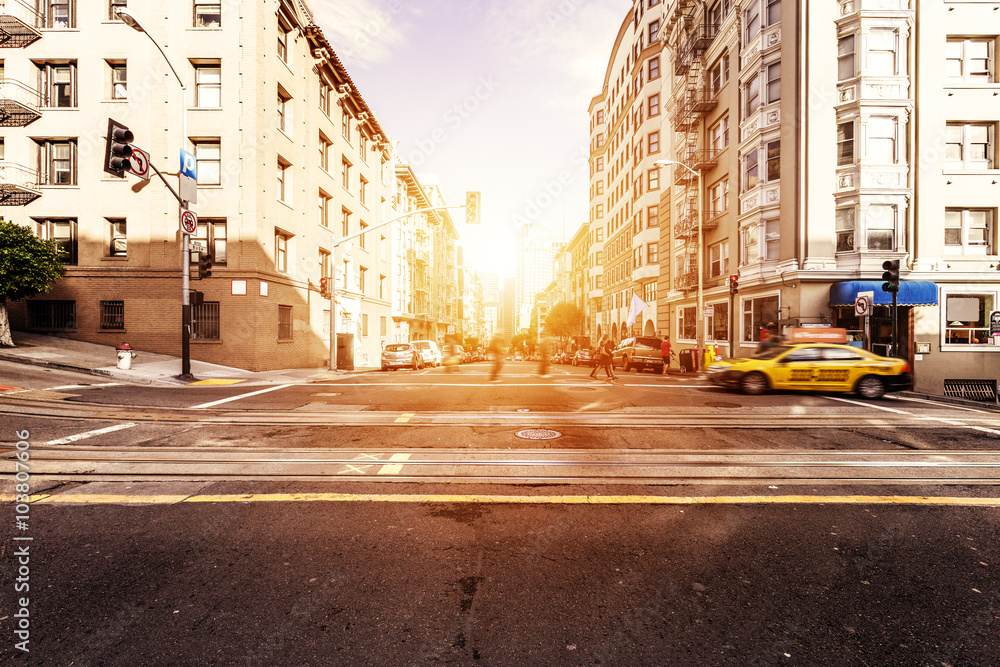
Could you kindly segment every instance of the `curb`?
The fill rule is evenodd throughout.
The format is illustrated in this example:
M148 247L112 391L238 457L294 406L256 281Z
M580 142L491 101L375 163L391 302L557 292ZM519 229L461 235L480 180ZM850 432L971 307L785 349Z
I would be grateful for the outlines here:
M996 403L991 403L941 395L910 391L901 391L894 394L929 400L941 403L946 403L958 405L966 407L978 408L1000 412L1000 404Z
M135 378L131 377L127 378L120 377L110 372L103 370L77 366L71 364L26 358L15 355L0 354L0 361L5 361L9 362L68 371L88 374L104 378L125 379L141 384L152 384L152 379L139 377Z

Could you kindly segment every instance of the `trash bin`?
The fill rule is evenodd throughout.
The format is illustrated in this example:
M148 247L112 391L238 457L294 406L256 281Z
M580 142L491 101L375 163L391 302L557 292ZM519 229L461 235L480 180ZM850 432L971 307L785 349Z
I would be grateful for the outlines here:
M687 373L694 372L696 369L697 351L694 349L685 349L680 351L678 358L680 367L682 372Z

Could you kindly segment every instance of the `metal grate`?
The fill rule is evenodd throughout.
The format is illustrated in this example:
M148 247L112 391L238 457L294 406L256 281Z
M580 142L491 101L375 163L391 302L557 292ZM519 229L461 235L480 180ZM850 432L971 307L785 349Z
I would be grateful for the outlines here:
M220 340L220 304L217 302L208 302L201 305L191 307L191 338L198 340Z
M944 382L944 392L945 396L985 402L998 402L996 380L973 380L969 379L955 380L946 380Z
M100 322L100 328L103 330L125 330L124 305L124 301L120 300L112 301L101 301Z
M72 330L76 328L75 311L75 301L61 301L52 300L48 301L28 301L28 328L32 329L53 330Z

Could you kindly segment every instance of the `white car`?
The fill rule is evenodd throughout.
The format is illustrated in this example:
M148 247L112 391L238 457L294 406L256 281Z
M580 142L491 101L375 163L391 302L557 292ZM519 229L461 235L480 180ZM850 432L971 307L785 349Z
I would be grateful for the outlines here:
M442 360L442 354L436 342L428 340L417 340L409 342L421 352L425 364L435 367L441 364Z

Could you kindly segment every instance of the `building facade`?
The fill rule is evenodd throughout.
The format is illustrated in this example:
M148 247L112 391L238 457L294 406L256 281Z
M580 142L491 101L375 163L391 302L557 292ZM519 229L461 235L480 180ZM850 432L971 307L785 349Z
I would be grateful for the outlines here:
M545 290L554 278L554 261L559 245L548 228L539 223L528 223L518 230L517 239L516 320L514 334L519 333L530 328L535 299L537 295Z

